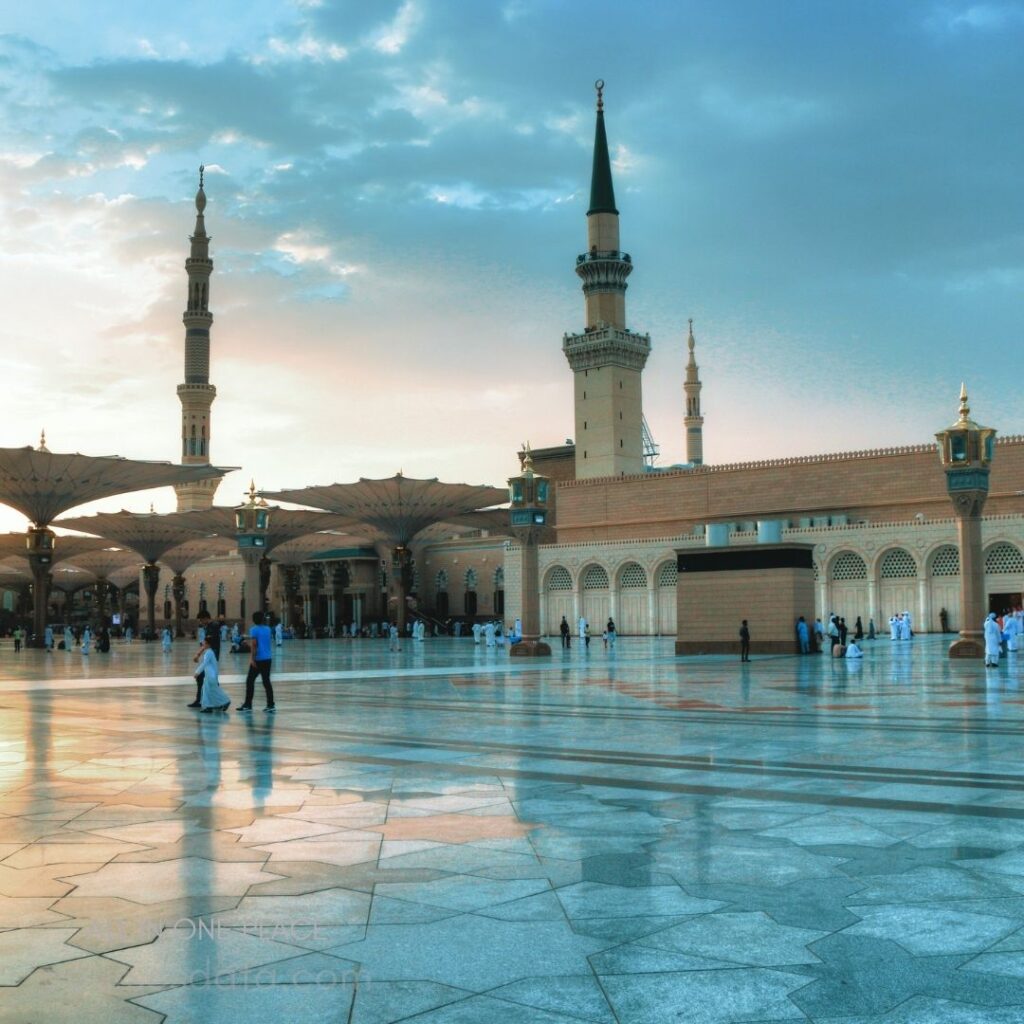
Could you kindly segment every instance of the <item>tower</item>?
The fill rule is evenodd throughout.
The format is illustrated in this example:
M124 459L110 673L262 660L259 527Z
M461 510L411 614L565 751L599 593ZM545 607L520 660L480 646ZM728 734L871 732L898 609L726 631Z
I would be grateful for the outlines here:
M626 280L632 270L631 256L619 250L619 216L615 202L603 108L603 81L598 79L596 121L590 201L587 217L587 251L576 258L576 273L582 280L586 319L584 333L564 335L563 350L574 374L575 436L575 466L577 479L644 472L641 374L650 351L650 338L627 330L625 316Z
M177 393L182 406L181 455L183 464L208 464L210 460L211 421L210 411L217 390L209 381L210 328L214 319L208 307L209 284L213 263L209 256L209 237L206 233L204 215L206 200L204 189L204 167L200 166L199 189L195 196L196 220L189 256L185 262L188 281L188 297L183 319L185 330L185 381L177 386ZM212 479L176 486L179 512L211 508L219 479Z
M702 429L704 420L701 414L700 398L701 384L698 374L698 366L695 360L695 340L693 332L693 321L690 317L687 344L689 352L684 386L686 409L684 421L686 432L686 462L695 465L703 465L703 450Z

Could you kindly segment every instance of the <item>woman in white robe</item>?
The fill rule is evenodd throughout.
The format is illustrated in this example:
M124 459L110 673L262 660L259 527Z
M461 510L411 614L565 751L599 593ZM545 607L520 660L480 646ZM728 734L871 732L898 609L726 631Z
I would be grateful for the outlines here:
M230 697L219 684L219 667L217 659L210 647L205 643L198 659L194 676L198 677L200 673L204 673L200 699L202 712L211 714L214 710L225 711L230 705Z
M985 667L997 667L999 662L1001 642L1001 632L994 613L990 613L985 621L983 629L985 642Z

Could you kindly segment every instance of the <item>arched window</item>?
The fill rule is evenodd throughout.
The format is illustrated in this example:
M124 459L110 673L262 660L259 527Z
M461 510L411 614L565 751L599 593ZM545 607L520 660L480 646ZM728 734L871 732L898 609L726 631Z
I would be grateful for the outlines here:
M606 570L601 565L591 565L585 570L582 581L582 589L586 590L607 589L609 585L608 575Z
M628 563L621 571L619 579L621 589L633 589L646 588L647 584L647 575L643 568L637 563Z
M465 573L464 578L464 585L466 590L477 590L478 575L477 572L474 568L468 568Z
M436 574L435 583L435 591L438 593L447 592L448 588L449 580L448 574L446 570L442 569Z
M985 574L1003 574L1024 572L1024 557L1016 546L1007 542L998 542L990 547L985 554Z
M895 548L886 552L882 560L880 568L880 578L885 579L900 579L915 578L917 574L917 567L912 555L903 548Z
M839 554L832 562L832 580L837 581L867 580L867 567L863 558L856 553L847 551Z
M658 586L676 588L678 580L678 570L676 561L670 561L663 564L658 573Z
M567 569L561 566L554 566L550 571L547 578L547 591L571 591L573 587L571 576Z
M931 576L938 577L959 576L961 571L960 566L959 550L954 545L947 545L938 549L932 557L931 568Z

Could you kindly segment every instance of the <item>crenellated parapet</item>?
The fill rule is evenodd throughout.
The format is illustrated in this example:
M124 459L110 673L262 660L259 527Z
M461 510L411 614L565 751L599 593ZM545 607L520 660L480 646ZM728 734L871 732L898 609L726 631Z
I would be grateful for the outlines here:
M566 333L563 338L563 351L571 368L575 372L613 365L639 372L644 368L651 348L649 335L637 333L603 324L593 329L577 334Z

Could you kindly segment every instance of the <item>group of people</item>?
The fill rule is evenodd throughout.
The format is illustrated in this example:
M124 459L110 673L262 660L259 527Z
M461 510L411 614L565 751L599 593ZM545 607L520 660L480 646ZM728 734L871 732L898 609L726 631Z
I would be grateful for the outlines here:
M912 617L910 611L906 611L892 615L889 620L890 632L890 639L894 641L908 641L913 639Z
M194 659L196 687L195 700L187 706L208 713L227 710L232 701L219 682L219 661L222 643L228 638L227 626L208 628L200 625L197 635L199 648ZM275 697L271 681L271 666L275 637L269 625L265 624L263 612L254 612L250 629L247 638L250 656L244 703L236 709L240 712L251 712L257 676L261 679L266 698L266 713L276 713Z
M591 631L589 622L585 616L579 616L576 627L576 632L580 642L585 648L589 648L591 639ZM617 639L617 630L613 619L609 617L602 635L603 647L614 649ZM571 649L572 628L563 614L559 627L562 648Z
M827 637L832 657L861 658L863 654L860 644L866 637L861 617L857 615L852 638L844 617L831 613L828 617L828 626L824 625L820 617L816 618L812 629L803 615L798 618L795 626L800 654L821 653ZM873 619L869 619L867 639L875 639L875 628Z
M1007 609L1000 617L994 612L990 612L985 621L983 628L985 647L985 667L998 667L1001 652L1014 653L1020 650L1021 642L1020 638L1024 632L1024 611Z

